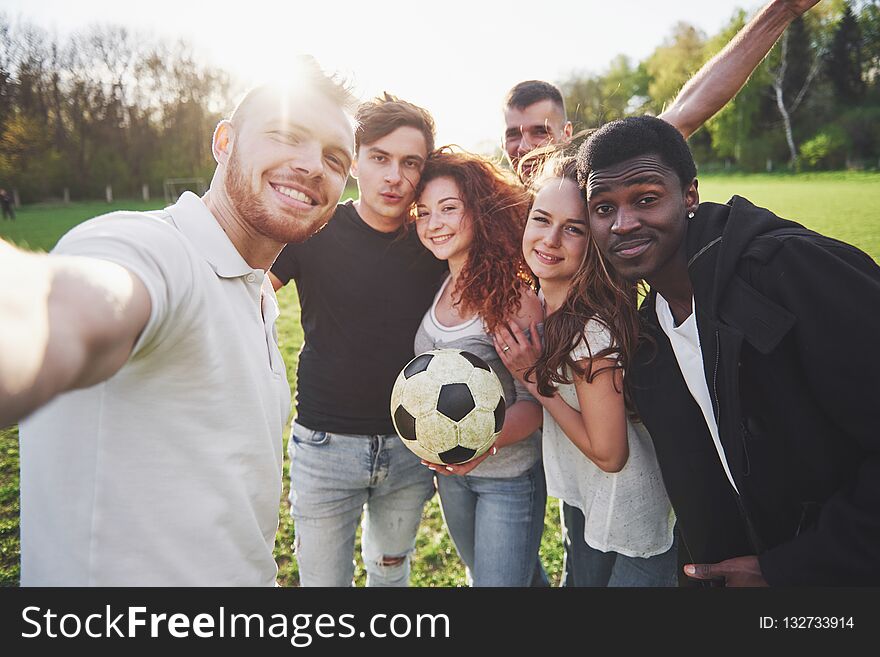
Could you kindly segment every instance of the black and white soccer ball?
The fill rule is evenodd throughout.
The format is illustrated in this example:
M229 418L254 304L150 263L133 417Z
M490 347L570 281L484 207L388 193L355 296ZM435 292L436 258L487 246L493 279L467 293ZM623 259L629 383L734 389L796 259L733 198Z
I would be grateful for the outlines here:
M501 384L497 376L483 360L469 352L456 349L438 349L420 354L406 365L397 377L391 395L391 411L395 429L407 447L421 458L434 463L461 464L480 456L490 448L503 424L505 413L505 402Z

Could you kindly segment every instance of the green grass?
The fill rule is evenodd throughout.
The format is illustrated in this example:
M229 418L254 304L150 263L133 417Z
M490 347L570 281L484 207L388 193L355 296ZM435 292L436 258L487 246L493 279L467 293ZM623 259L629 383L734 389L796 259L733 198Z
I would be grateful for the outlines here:
M729 176L708 176L700 178L700 199L724 203L734 194L745 197L757 205L769 208L784 218L794 220L816 231L855 245L880 262L880 173L831 172L793 175L748 174Z
M18 433L16 428L0 429L0 586L18 586L20 571L19 546L19 476Z
M15 221L0 221L0 237L31 250L48 251L53 247L61 235L85 219L117 210L148 210L162 208L165 204L159 200L154 202L134 201L117 201L112 204L101 202L72 203L66 206L61 204L36 204L24 206L17 210Z
M705 176L700 183L701 199L723 202L736 193L785 217L796 220L818 231L851 243L866 251L876 260L880 260L880 174L831 173L827 174ZM148 209L161 207L162 203L121 202L112 206L102 203L79 203L68 206L34 205L21 208L16 222L0 222L0 237L32 249L48 250L67 229L85 219L115 209ZM18 432L14 427L0 430L0 586L16 586L19 581L19 518ZM464 569L444 528L436 496L426 507L417 539L417 550L413 561L412 582L414 586L464 586ZM302 335L294 285L280 291L279 298L283 313L278 325L281 350L287 364L291 386L295 388L295 372ZM286 586L298 584L298 572L292 552L293 529L286 502L288 463L285 457L284 470L285 489L279 508L280 527L276 539L275 555L279 566L279 583ZM548 503L541 555L552 582L557 585L561 571L562 551L560 540L557 501L551 498ZM363 566L357 554L356 581L361 586L366 578Z

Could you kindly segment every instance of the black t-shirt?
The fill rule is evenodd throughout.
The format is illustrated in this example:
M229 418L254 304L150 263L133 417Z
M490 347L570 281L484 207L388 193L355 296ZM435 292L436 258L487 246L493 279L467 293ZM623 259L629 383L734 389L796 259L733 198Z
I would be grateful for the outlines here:
M288 244L281 252L271 270L284 284L294 278L299 295L304 341L298 364L296 394L297 422L313 430L355 434L394 434L389 407L392 386L400 370L414 356L413 341L419 323L432 302L447 269L446 263L435 259L421 244L414 229L405 232L382 233L365 224L350 201L338 206L333 218L324 229L302 244Z

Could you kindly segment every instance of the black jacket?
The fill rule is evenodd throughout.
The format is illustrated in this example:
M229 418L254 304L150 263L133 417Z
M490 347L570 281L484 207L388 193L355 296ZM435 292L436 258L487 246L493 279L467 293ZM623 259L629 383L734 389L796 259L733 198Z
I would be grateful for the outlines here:
M656 344L641 345L629 373L634 399L654 441L664 480L679 521L685 561L709 564L736 556L758 554L763 575L770 585L880 585L880 429L877 421L880 398L880 269L869 256L851 246L805 229L735 196L725 205L704 202L688 225L687 248L703 362L721 439L739 496L728 483L703 416L685 385L669 341L657 323L653 292L641 307L646 330Z

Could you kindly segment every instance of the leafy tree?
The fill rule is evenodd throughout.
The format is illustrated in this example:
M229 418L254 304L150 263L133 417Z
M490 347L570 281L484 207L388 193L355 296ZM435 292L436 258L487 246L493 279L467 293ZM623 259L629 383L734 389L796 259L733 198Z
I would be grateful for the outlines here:
M781 118L789 154L789 165L796 168L799 158L798 148L795 141L792 116L801 105L810 89L812 83L820 71L822 59L820 49L815 46L808 48L809 34L806 28L803 17L795 20L790 29L784 33L774 50L775 57L771 56L771 61L776 60L770 69L770 84L779 114ZM805 58L812 61L807 69L804 62Z
M760 66L737 96L706 124L706 129L711 137L711 147L716 158L741 162L747 151L755 151L750 142L762 109L763 91L769 83L769 76L766 66ZM721 32L707 41L704 48L703 58L707 60L720 51L747 22L745 11L739 10L732 17L728 25L723 28Z
M571 118L578 128L589 128L598 127L607 122L636 112L640 113L647 99L648 76L643 66L633 67L627 56L619 55L611 63L606 72L601 75L585 76L574 75L560 86Z
M880 0L874 0L864 3L859 13L858 21L861 34L862 58L862 79L868 84L876 87L880 81Z
M213 161L206 137L220 118L216 108L228 108L232 85L224 73L197 63L185 45L153 42L117 26L97 26L76 34L62 42L27 23L13 25L0 13L0 176L5 184L17 186L24 201L60 195L63 188L69 188L72 197L101 197L105 184L112 184L117 196L140 193L140 185L146 181L157 191L165 177L208 175Z
M672 36L653 52L644 65L649 78L647 91L650 99L647 104L652 113L659 114L675 97L690 77L698 70L705 60L704 44L705 38L703 34L691 25L679 22L673 29Z
M828 74L834 86L837 93L844 102L850 104L857 102L864 97L865 85L862 77L861 32L859 23L854 14L851 5L847 2L844 8L844 12L835 28L827 57Z

